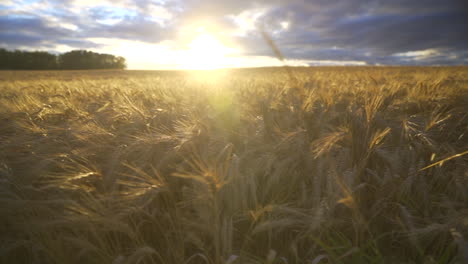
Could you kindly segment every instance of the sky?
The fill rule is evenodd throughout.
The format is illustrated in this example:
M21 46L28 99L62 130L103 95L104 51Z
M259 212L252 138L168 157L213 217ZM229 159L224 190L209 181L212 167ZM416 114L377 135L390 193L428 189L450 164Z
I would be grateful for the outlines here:
M101 53L108 53L125 57L129 69L209 69L227 67L249 67L289 65L297 66L334 65L468 65L468 1L462 0L240 0L16 0L0 0L0 47L9 49L38 50L61 53L77 49L85 49ZM270 37L286 59L282 62L277 59L272 49L261 34L262 30Z

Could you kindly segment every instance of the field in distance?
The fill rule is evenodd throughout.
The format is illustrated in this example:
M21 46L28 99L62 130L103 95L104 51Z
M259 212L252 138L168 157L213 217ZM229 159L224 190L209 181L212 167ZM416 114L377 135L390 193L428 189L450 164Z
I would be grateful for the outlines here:
M297 263L468 263L468 154L468 67L313 67L309 68L270 68L203 71L0 71L0 263L6 263Z

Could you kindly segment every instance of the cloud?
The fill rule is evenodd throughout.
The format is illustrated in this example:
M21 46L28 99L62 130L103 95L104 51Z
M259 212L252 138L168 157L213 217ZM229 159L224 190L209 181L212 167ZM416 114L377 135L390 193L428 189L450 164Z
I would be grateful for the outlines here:
M458 59L458 54L467 51L468 35L464 33L468 26L467 21L468 17L467 10L461 1L386 1L363 1L351 0L349 1L314 1L287 3L270 9L263 15L258 23L264 23L278 46L287 57L307 59L356 60L363 60L374 64L379 62L395 64L406 63L423 64L433 60L429 58L400 60L391 54L419 50L438 49L440 58L446 57L460 63L467 63ZM257 48L261 43L261 39L257 36L250 36L245 38L245 49L265 54L269 51L264 48ZM279 31L275 35L275 29L281 28L281 23L285 21L289 23L288 30Z
M0 44L3 46L11 48L18 47L18 46L35 45L40 44L42 40L42 38L37 36L32 36L10 32L0 32Z
M60 27L52 27L47 24L45 20L34 17L10 16L0 17L0 31L2 32L0 35L0 43L9 47L17 45L29 46L42 45L51 40L56 41L61 39L65 36L69 34L72 30Z
M34 48L66 43L72 48L88 48L93 47L92 42L84 40L91 37L99 37L129 39L154 43L164 41L168 31L163 28L166 21L172 18L170 13L162 7L158 7L149 1L139 1L139 6L129 1L117 0L113 1L101 0L92 1L82 0L42 1L19 1L1 7L0 26L0 43L3 47L12 48L18 47L34 49ZM147 15L146 11L152 13ZM96 43L95 47L100 46Z
M169 33L163 28L162 28L158 22L153 21L138 17L124 20L114 24L97 24L88 28L88 30L82 35L87 37L116 38L142 41L152 43L157 43L163 41Z
M157 45L171 43L173 49L181 48L195 35L197 27L204 26L224 42L238 47L242 52L239 56L254 58L274 57L273 53L262 37L258 29L263 27L288 59L315 64L338 61L374 64L467 64L468 36L465 32L468 27L468 6L464 0L394 0L390 1L376 0L232 0L225 1L215 0L17 0L0 2L0 45L9 48L19 47L33 49L43 47L52 48L59 47L101 49L103 44L92 39L109 39L115 43L119 40ZM268 62L264 58L256 61Z
M372 49L381 54L391 54L397 52L402 52L421 49L440 48L463 48L464 44L468 42L468 35L462 33L466 27L464 23L465 18L463 14L455 11L448 13L441 13L413 16L415 15L397 15L365 16L338 23L335 27L324 34L322 42L326 44L334 43L336 45L352 48L359 47L367 47Z

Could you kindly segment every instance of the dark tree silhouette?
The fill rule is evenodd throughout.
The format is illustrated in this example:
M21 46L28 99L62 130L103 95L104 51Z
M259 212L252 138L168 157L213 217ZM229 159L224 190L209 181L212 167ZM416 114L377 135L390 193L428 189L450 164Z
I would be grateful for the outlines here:
M49 70L58 69L67 70L90 69L126 69L126 62L125 58L107 54L102 54L84 50L76 50L65 53L58 56L47 52L35 51L36 52L18 51L9 51L5 49L0 49L0 69L17 70Z
M64 69L123 69L126 67L125 58L121 57L117 57L113 55L107 54L103 54L95 53L90 51L82 50L75 50L59 55L58 60L60 66Z
M0 69L16 69L23 70L44 69L44 70L57 69L58 68L56 56L50 53L37 51L33 52L15 51L8 51L4 49L0 49Z

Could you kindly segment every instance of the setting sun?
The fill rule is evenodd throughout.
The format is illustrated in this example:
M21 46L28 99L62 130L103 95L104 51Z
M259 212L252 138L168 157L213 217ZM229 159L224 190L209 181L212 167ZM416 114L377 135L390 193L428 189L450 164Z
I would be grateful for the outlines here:
M228 55L235 50L226 46L218 39L211 34L207 33L202 33L198 35L187 45L188 49L187 49L183 59L182 67L188 69L205 70L222 68L228 66Z

